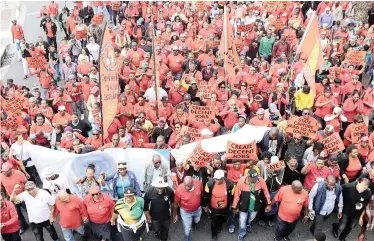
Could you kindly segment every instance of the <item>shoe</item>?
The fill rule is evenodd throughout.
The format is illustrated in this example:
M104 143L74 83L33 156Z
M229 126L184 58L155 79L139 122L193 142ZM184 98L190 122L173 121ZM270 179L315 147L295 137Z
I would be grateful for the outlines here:
M251 233L252 232L251 227L250 225L246 227L248 228L246 229L247 231L247 233Z
M22 235L25 231L25 229L21 228L20 227L19 234Z
M271 227L275 226L274 225L274 221L268 221L268 225Z
M29 77L26 75L24 75L24 79L27 79Z
M291 241L289 237L284 237L284 241Z
M233 225L232 224L229 228L229 233L234 233L235 231L235 226Z
M238 241L243 241L244 239L244 237L242 237L238 236Z
M261 220L257 223L261 226L265 226L266 223L262 220Z
M332 231L334 237L337 238L338 238L339 234L338 236L338 231L334 229Z
M340 238L339 241L346 241L346 239L344 238Z

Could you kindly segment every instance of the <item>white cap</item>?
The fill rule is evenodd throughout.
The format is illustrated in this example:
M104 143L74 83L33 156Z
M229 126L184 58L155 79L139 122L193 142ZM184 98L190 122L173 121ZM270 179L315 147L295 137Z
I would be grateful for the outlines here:
M223 170L216 170L213 177L215 179L220 179L224 177L224 175L225 175Z
M65 106L59 106L58 109L58 111L65 111L66 110Z
M205 128L201 130L200 133L202 136L212 136L213 134L209 129Z

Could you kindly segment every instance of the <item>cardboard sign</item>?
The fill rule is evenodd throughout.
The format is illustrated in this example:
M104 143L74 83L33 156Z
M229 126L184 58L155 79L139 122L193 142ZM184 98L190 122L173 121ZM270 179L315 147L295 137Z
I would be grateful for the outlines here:
M286 167L284 161L279 161L277 162L272 164L268 164L265 166L269 169L274 171L282 169Z
M245 25L237 25L237 32L247 32L253 28L253 25L251 24L247 24Z
M6 123L9 128L14 129L18 127L18 123L16 117L15 119L15 115L10 115L12 116L8 116L6 120Z
M366 52L367 51L360 51L348 50L347 54L346 54L344 62L350 65L363 65L365 64Z
M256 142L254 141L250 143L246 144L239 144L229 141L227 142L226 159L243 160L245 160L256 159L257 155L257 149Z
M279 10L277 9L281 9L284 4L286 4L288 8L291 3L292 5L292 2L282 1L278 1L276 2L273 1L269 2L264 2L263 4L263 8L265 12L273 12Z
M321 140L321 141L324 145L324 151L325 155L328 155L337 153L344 150L345 148L345 147L340 137L337 133L335 133L331 135Z
M202 106L192 105L190 109L189 115L192 120L195 120L200 122L204 122L204 120L210 120L215 119L215 111L209 106Z
M209 162L214 158L215 154L216 153L211 153L207 152L201 148L201 143L199 143L191 154L187 159L188 162L194 167L204 167L207 165L205 164Z
M205 7L205 3L202 1L198 1L194 4L196 4L195 7L196 5L196 10L199 11L204 11Z
M102 24L104 18L104 14L95 14L93 18L92 19L92 23L98 25Z
M84 29L82 30L76 30L75 33L75 38L78 40L86 38L87 34L87 33Z
M202 85L198 87L198 91L196 95L198 98L199 96L201 100L206 99L210 99L211 97L212 92L213 94L214 88L214 87L210 85Z
M181 132L182 137L185 134L189 134L191 137L191 142L195 142L200 140L202 138L200 132L200 130L198 129L186 126L183 126Z
M288 133L295 134L300 134L303 136L313 139L316 137L316 133L318 130L318 121L311 117L308 118L295 116L291 116L288 121L287 124L286 132Z
M355 124L352 124L351 135L351 140L352 144L358 144L361 138L361 134L363 133L367 134L367 127L365 123L359 123Z
M27 100L17 97L14 96L8 99L9 100L2 99L2 108L4 109L8 116L10 116L24 109L24 102Z
M285 25L281 19L280 18L276 18L272 20L271 24L274 25L275 29L276 30L280 30L284 28L285 26Z
M47 62L44 55L39 55L41 56L30 57L26 57L26 59L28 63L29 68L36 68L34 69L40 68L44 68L47 63Z

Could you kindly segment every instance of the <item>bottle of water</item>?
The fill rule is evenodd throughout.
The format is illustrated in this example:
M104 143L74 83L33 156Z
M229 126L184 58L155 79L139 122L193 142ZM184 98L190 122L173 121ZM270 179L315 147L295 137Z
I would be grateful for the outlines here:
M315 215L315 211L313 210L311 214L309 215L309 219L312 220L314 220Z

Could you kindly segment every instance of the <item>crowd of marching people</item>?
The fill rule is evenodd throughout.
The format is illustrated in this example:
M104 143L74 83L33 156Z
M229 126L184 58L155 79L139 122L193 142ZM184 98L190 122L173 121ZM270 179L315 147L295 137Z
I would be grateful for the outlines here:
M86 240L111 241L115 225L124 240L140 240L150 227L155 233L155 240L168 241L170 224L182 221L185 241L192 240L192 230L198 225L203 212L209 214L212 240L217 240L226 222L230 233L240 241L251 235L253 225L274 227L274 241L289 240L299 221L310 224L311 240L326 241L326 219L333 219L332 235L339 240L364 240L374 228L374 64L372 56L374 51L374 3L367 2L364 8L354 1L292 2L224 2L172 1L168 2L112 1L75 2L71 10L53 1L42 5L39 16L44 35L35 40L24 39L24 28L13 19L11 30L17 50L17 59L26 79L34 74L39 82L31 88L19 85L17 79L7 79L1 86L1 235L5 241L19 241L27 228L31 228L36 240L43 241L43 227L53 240L74 241L74 233L78 233ZM44 168L39 174L25 146L34 145L79 154L112 148L178 149L194 141L237 132L247 125L269 128L257 146L257 158L242 160L226 158L226 153L218 153L203 167L194 166L192 162L172 159L167 163L156 153L145 170L144 183L139 183L135 173L127 169L128 163L118 160L116 173L98 173L94 165L88 165L85 175L74 181L82 194L73 193L67 179L52 167ZM118 103L115 117L107 130L103 130L103 119L100 82L100 48L106 25L110 30L118 79ZM314 15L319 26L317 36L321 51L317 71L312 73L313 85L303 74L312 57L300 50ZM317 123L318 127L313 138L287 130L290 118L296 117ZM194 105L211 107L215 116L202 121L191 118L190 110ZM323 140L333 135L341 139L344 147L332 153ZM225 37L238 59L228 59L221 47ZM29 58L37 59L43 55L46 63L39 68L30 67ZM349 52L365 52L362 63L350 58ZM357 238L350 234L353 228L361 229ZM104 192L102 187L110 183L112 192ZM61 227L63 237L58 236L55 226ZM12 108L4 103L15 103L21 108ZM97 19L100 14L106 14L102 23ZM232 70L227 67L228 61L234 61ZM281 168L269 168L282 162ZM186 128L197 130L193 135ZM65 36L58 42L57 34ZM359 134L354 130L359 125Z

